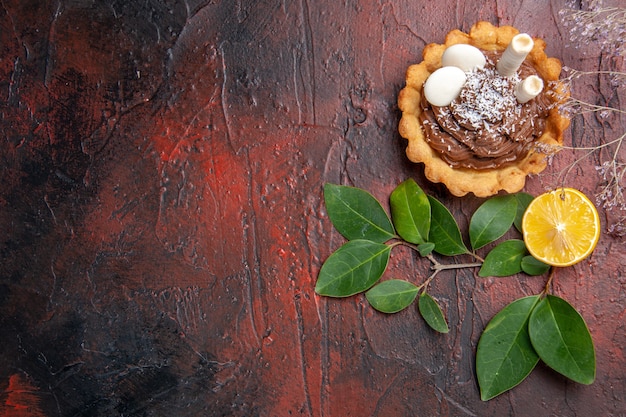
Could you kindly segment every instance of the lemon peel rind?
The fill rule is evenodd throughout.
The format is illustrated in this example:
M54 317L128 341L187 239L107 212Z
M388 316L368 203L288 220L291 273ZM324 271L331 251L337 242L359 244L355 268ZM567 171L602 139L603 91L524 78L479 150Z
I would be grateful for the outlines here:
M477 22L467 34L457 29L448 33L443 44L430 43L424 48L422 63L410 65L406 72L406 86L399 92L398 105L403 114L399 123L399 134L408 141L406 155L412 162L424 164L424 172L427 179L435 183L443 183L453 195L460 197L471 192L478 197L488 197L503 190L509 193L518 192L524 187L527 175L541 173L547 167L546 154L531 150L526 157L514 163L499 168L480 170L451 167L431 148L426 139L419 123L421 90L424 83L431 73L441 67L441 57L446 48L455 44L463 43L472 45L484 50L504 51L513 37L520 32L512 26L497 27L488 22ZM544 52L546 44L542 39L534 38L534 46L527 58L543 79L548 89L556 93L551 98L555 104L564 101L568 94L566 86L559 81L561 70L561 63L558 59L549 57ZM559 113L557 104L550 111L543 134L535 141L543 144L547 149L556 149L563 144L563 133L570 123L570 119Z

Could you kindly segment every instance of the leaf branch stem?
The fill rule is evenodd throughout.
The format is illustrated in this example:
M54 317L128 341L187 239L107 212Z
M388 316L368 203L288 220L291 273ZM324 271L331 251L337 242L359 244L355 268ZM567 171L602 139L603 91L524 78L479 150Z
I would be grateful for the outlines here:
M455 264L443 264L436 259L431 253L425 257L430 260L433 265L431 269L437 272L444 270L461 269L469 268L473 268L482 266L484 259L472 252L468 252L467 254L475 258L478 262L465 263ZM418 247L415 245L405 241L400 241L393 244L394 246L402 244L418 252Z
M431 269L433 272L422 284L417 287L421 290L425 290L438 273L445 270L463 269L481 267L484 261L481 257L471 252L467 252L467 254L472 256L480 262L474 262L454 264L444 264L440 262L431 254L424 256L432 263ZM408 247L417 252L419 252L418 246L409 242L402 240L393 243L392 246L403 245Z
M467 263L453 264L443 264L438 261L431 253L427 257L433 265L431 268L436 272L444 270L459 269L479 267L482 265L482 262Z
M475 253L473 252L468 252L468 255L470 255L475 259L481 264L484 263L484 259ZM479 264L478 266L480 266Z
M541 295L544 296L550 293L551 291L552 283L555 273L556 269L557 268L553 267L550 270L549 275Z
M433 270L438 271L455 269L459 269L472 268L483 266L481 262L473 262L475 263L471 263L449 264L437 264L432 267Z
M482 262L467 263L453 264L443 264L438 261L432 254L425 256L431 261L432 265L431 269L433 272L418 288L424 292L426 292L426 289L432 280L436 277L439 272L446 270L473 268L482 266Z
M435 270L418 288L418 290L424 293L427 292L428 285L430 284L430 283L436 276L440 271L441 270Z

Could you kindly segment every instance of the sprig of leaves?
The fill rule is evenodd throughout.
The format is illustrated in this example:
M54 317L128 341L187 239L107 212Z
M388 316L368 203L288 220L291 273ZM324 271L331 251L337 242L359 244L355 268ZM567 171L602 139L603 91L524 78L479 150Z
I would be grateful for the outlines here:
M408 179L397 186L390 195L390 217L375 196L360 188L331 184L324 185L324 198L329 217L335 228L347 241L327 258L320 270L315 289L318 294L333 297L346 297L362 293L373 308L384 313L396 313L410 306L417 298L418 311L426 323L437 332L446 333L450 330L443 310L435 298L428 293L428 285L441 271L464 268L479 268L477 275L502 277L525 273L529 275L542 275L551 270L549 266L532 257L521 239L503 239L513 228L521 232L521 218L533 197L525 193L496 196L485 201L472 215L469 225L469 246L464 242L461 231L453 215L438 199L425 194L414 180ZM595 355L593 343L585 322L572 306L559 297L546 294L549 284L543 294L517 299L499 312L488 324L479 341L476 360L477 376L483 400L488 400L516 386L528 375L540 360L556 371L577 382L588 384L595 379ZM399 279L381 280L386 270L393 248L399 245L410 247L417 255L430 260L432 273L417 283ZM473 258L473 263L442 263L435 255L451 257L464 256ZM479 250L488 251L484 259L475 252Z
M416 250L420 256L428 258L433 264L433 274L416 289L423 294L429 282L442 270L481 266L479 276L509 276L524 271L529 274L544 274L548 267L530 256L523 242L518 239L505 240L493 248L484 260L474 252L500 239L509 231L513 224L519 225L525 208L533 197L523 193L494 197L485 201L472 216L469 227L470 250L463 240L459 226L451 212L436 198L426 195L414 180L408 179L396 187L390 195L391 217L387 214L381 203L371 193L359 188L327 183L323 189L326 207L331 223L348 240L327 259L321 268L315 290L321 295L345 297L369 290L384 274L393 247L402 244ZM480 263L443 265L432 256L433 252L446 256L469 255ZM373 292L374 296L392 298L396 287L386 285Z
M582 316L566 301L554 295L536 295L516 300L497 313L488 324L481 336L478 344L476 356L476 369L482 400L486 401L516 386L526 378L540 360L559 373L576 382L583 384L591 384L595 378L595 351L591 336Z

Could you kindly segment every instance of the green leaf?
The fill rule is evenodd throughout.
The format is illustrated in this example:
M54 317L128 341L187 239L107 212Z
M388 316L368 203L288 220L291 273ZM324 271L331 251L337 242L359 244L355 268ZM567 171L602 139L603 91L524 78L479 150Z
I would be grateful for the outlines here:
M530 203L534 198L533 196L527 193L519 192L514 195L517 201L517 206L516 215L515 219L514 224L516 228L519 232L522 232L522 219L525 212L527 208Z
M540 296L531 296L519 299L508 305L492 318L482 334L478 343L476 357L476 371L482 400L486 401L516 386L526 378L538 363L538 356L532 346L528 332L528 323L533 310L538 302Z
M391 246L380 243L363 240L353 240L346 243L328 257L320 270L315 289L317 294L336 297L347 297L369 289L382 275L386 269L390 256Z
M521 265L522 271L529 275L537 276L545 273L549 271L550 266L538 260L530 255L528 255L522 258Z
M363 239L381 243L396 237L394 229L390 219L378 200L369 193L359 188L326 183L324 187L324 195L326 208L330 219L337 230L348 240Z
M434 330L441 333L449 333L449 328L442 311L435 299L425 292L420 295L418 305L420 313L428 325Z
M442 255L451 256L464 254L469 252L462 240L461 234L458 225L456 221L448 209L434 197L428 196L431 207L431 226L429 236L429 241L435 244L434 251Z
M511 227L515 219L517 208L517 201L514 195L503 195L494 197L487 200L477 209L470 220L469 231L470 242L473 249L476 250L502 237Z
M391 212L393 223L398 233L405 241L416 244L421 244L427 242L430 227L431 209L428 198L424 192L413 179L408 179L397 186L390 196L390 200Z
M511 239L501 243L492 249L487 255L484 262L479 271L479 276L483 277L492 276L501 277L513 275L522 271L521 263L524 256L528 254L524 241L516 239Z
M366 292L366 297L370 304L377 310L386 313L395 313L402 310L411 304L416 298L418 291L418 287L407 281L394 279L381 282Z
M530 318L529 325L529 333L532 344L540 358L551 368L574 381L584 384L591 384L595 378L595 352L592 339L584 319L568 302L556 296L548 295L537 305Z
M423 257L427 256L431 254L435 247L435 246L432 242L429 242L418 245L417 249L421 256Z

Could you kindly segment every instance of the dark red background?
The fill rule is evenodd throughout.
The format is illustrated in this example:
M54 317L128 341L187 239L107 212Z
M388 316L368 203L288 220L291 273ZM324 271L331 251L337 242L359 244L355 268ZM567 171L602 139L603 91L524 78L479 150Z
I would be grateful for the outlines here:
M480 402L474 367L475 345L488 320L511 300L540 292L546 278L479 279L474 269L440 274L429 291L443 304L452 332L441 336L428 329L414 307L390 317L374 311L361 296L338 300L316 297L313 287L322 261L343 242L326 217L320 190L326 181L365 187L384 202L397 183L411 176L453 211L463 227L481 200L473 197L454 198L442 187L424 181L421 168L407 162L397 128L399 117L396 100L407 66L418 61L425 43L441 42L450 29L468 30L478 19L516 27L548 41L547 52L572 67L585 70L623 70L623 62L600 52L596 44L568 46L568 34L558 15L565 1L394 1L389 2L277 1L75 1L5 0L0 3L0 107L1 121L0 244L0 416L195 416L418 416L555 416L626 415L622 397L626 393L624 239L605 233L591 259L556 273L554 291L574 305L588 322L597 350L597 380L592 386L578 386L541 365L519 387L489 402ZM599 119L592 114L575 116L566 140L580 147L616 138L625 128L620 118ZM619 107L625 96L602 77L590 77L575 88L581 99ZM430 265L405 250L395 248L388 276L422 281ZM588 157L565 180L593 197L601 181L594 168L609 152ZM557 184L557 173L581 153L563 151L545 173L530 179L525 190L535 195ZM604 227L612 219L601 209Z

